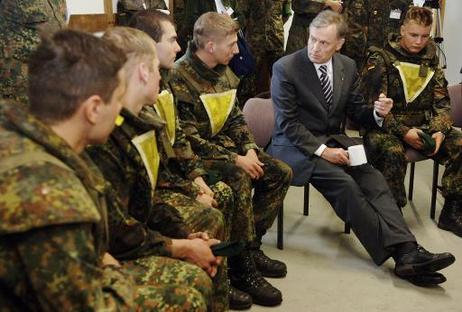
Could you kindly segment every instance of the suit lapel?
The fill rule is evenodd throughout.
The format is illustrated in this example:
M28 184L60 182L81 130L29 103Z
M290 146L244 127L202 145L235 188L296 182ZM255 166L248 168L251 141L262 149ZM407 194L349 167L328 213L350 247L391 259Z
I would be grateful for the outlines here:
M340 99L342 89L344 80L344 69L343 64L337 54L334 54L333 59L333 101L331 111L333 111L333 110L338 103Z
M312 93L315 98L319 100L320 104L326 109L327 105L321 88L321 84L314 65L308 57L307 51L308 50L304 49L302 54L303 62L303 66L300 67L303 72L303 76L306 82L306 84Z

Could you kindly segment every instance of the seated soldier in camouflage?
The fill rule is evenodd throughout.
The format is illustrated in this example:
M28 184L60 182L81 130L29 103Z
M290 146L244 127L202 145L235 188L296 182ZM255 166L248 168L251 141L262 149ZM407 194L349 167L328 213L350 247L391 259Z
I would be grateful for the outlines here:
M229 276L233 286L251 295L254 303L265 305L278 305L282 300L282 294L261 276L282 277L286 275L287 269L285 263L268 258L260 248L262 237L273 223L282 204L292 176L290 168L282 162L272 158L257 147L248 129L236 99L236 89L239 81L227 65L230 60L237 52L237 37L238 25L229 16L212 12L208 12L201 16L195 24L193 38L185 55L176 63L170 84L176 99L180 121L195 153L201 157L207 168L219 172L225 182L233 188L237 205L244 212L252 212L248 217L254 220L255 233L253 241L247 250L241 256L229 259ZM256 189L252 198L253 185Z
M123 52L111 44L89 34L72 31L61 31L49 39L44 40L30 59L29 70L29 88L30 110L19 104L2 102L0 106L0 203L0 310L13 311L109 311L151 311L155 310L196 311L207 311L204 297L189 283L165 284L159 279L155 286L142 286L134 283L133 276L122 271L119 264L106 250L108 234L104 197L105 182L85 155L81 153L87 144L97 144L105 141L113 128L114 121L121 108L120 100L124 94L126 81L122 67L126 61Z
M167 127L174 128L176 119L176 131L169 131L174 137L179 138L180 134L184 137L183 131L179 125L176 111L175 102L169 83L169 79L170 73L173 68L176 55L180 48L176 40L177 36L174 23L170 16L158 11L144 11L136 13L131 21L130 26L141 30L147 33L156 41L156 45L161 71L162 78L160 87L162 91L155 106L156 110L167 120ZM222 210L229 233L230 240L235 241L252 242L254 235L254 226L252 217L247 217L252 215L252 209L251 205L244 206L239 198L240 194L234 194L235 202L234 209ZM242 309L249 308L252 303L251 296L230 286L229 304L231 309ZM217 173L212 172L211 176L217 177Z
M158 115L151 104L156 102L159 86L158 60L156 54L155 42L145 33L135 29L124 27L115 27L106 32L103 38L114 43L125 52L128 58L128 63L125 67L128 82L126 96L122 99L123 106L117 125L106 144L89 148L90 155L112 186L116 195L114 199L108 201L111 241L111 251L119 260L136 259L135 264L144 262L142 257L146 255L163 255L188 261L204 269L214 280L214 296L211 301L211 311L221 311L227 309L228 289L225 263L220 265L220 259L213 256L210 246L217 243L216 239L227 240L222 213L214 207L220 204L224 210L231 209L233 202L232 191L226 184L219 182L209 188L202 179L206 172L190 150L189 142L181 138L181 132L172 142L168 134L170 129ZM148 272L154 269L146 265Z
M402 24L400 36L392 36L383 49L372 48L363 73L362 88L370 104L373 100L374 93L383 92L395 102L390 115L385 119L383 130L369 131L365 137L368 158L374 166L382 172L385 177L398 205L402 207L407 204L404 182L407 164L405 153L406 147L412 147L446 167L442 180L442 191L445 201L438 224L440 228L451 231L457 235L462 237L462 133L453 128L446 80L440 67L436 52L436 47L430 36L432 21L432 13L428 8L410 7ZM426 136L433 144L424 144Z

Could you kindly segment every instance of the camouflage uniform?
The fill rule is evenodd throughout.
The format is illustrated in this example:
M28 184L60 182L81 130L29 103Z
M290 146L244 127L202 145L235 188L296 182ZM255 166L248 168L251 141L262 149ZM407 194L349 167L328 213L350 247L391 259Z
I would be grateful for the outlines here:
M200 231L205 232L221 240L226 240L223 216L217 209L207 207L195 200L200 188L190 180L205 173L197 158L191 151L187 140L181 138L182 134L179 130L173 148L165 130L165 122L160 119L152 107L146 107L138 118L123 108L121 115L124 119L123 123L113 131L107 143L101 146L94 146L89 149L90 155L112 185L123 205L116 205L117 200L109 201L111 239L117 249L112 252L120 258L126 258L128 249L130 258L137 258L146 254L169 255L165 253L165 245L170 240L152 231L159 231L163 235L178 238L186 238L187 234ZM153 187L143 159L132 141L136 137L154 129L160 160L156 185ZM221 265L214 279L215 290L212 306L212 311L221 311L227 308L227 289L226 269ZM228 186L220 185L213 191L220 191L217 196L233 196ZM143 231L134 229L132 222L133 218L147 226ZM124 253L119 249L126 243ZM152 234L151 238L146 237L146 231ZM221 204L230 204L225 200Z
M309 25L316 15L324 9L325 4L325 0L292 0L292 9L294 13L292 24L289 33L286 49L286 54L290 54L294 52L307 46L309 35Z
M235 203L239 212L247 216L240 222L236 222L236 226L249 226L247 219L252 219L252 210L255 223L257 240L261 238L272 224L280 207L281 207L291 179L291 171L287 165L271 157L258 149L246 125L241 111L235 102L230 103L231 110L223 126L219 132L212 136L211 123L205 108L201 101L200 96L206 94L212 94L236 89L239 81L229 67L220 65L213 69L209 69L189 48L185 55L177 62L170 84L177 100L179 114L183 129L191 143L193 149L203 160L205 164L220 173L224 182L231 186L235 194ZM258 151L260 160L265 164L265 174L261 179L251 182L250 176L234 164L238 153L244 155L250 148ZM255 189L255 193L252 204L251 199L252 182Z
M242 28L245 29L245 36L256 62L256 70L254 74L242 79L239 88L239 93L238 98L243 106L247 99L254 96L259 93L269 91L270 87L270 78L273 63L284 54L284 31L283 27L286 16L284 6L288 0L237 0L236 9L238 13Z
M8 98L27 103L27 62L31 53L36 47L40 40L40 32L47 33L51 33L65 27L66 11L66 5L64 0L53 0L49 1L43 0L19 1L11 0L4 0L0 2L0 34L0 98Z
M383 92L394 101L393 109L384 122L383 131L372 131L367 133L365 140L368 157L372 164L384 174L399 206L404 206L406 202L404 183L407 161L405 157L405 150L406 146L403 141L403 136L413 127L421 129L430 134L440 131L444 134L445 138L438 153L433 158L439 163L446 166L442 181L442 192L445 197L454 197L459 198L462 191L462 163L461 154L462 136L460 132L453 129L446 79L443 72L438 66L438 59L436 55L436 47L432 41L420 54L411 55L399 45L399 37L393 35L389 42L384 49L372 49L364 70L362 82L362 87L370 105L372 105L379 92ZM404 62L420 65L419 72L434 71L434 75L424 89L414 100L407 103L400 74L396 66Z
M407 8L414 2L411 0L350 0L345 2L345 8L344 12L349 28L349 33L346 38L342 53L352 58L356 61L358 69L362 69L367 56L367 49L372 46L383 48L387 43L389 34L394 33L399 33L399 29L407 11Z
M87 158L78 156L62 138L58 137L52 130L27 113L25 109L16 104L0 103L0 189L0 237L0 311L48 311L62 309L68 311L131 311L135 310L146 311L206 311L206 305L202 295L188 283L179 280L180 275L168 277L164 273L164 280L177 283L164 284L158 276L144 274L145 281L140 276L128 274L123 267L103 266L102 257L105 252L108 239L104 198L105 182L97 172L88 167ZM140 286L142 282L156 286Z

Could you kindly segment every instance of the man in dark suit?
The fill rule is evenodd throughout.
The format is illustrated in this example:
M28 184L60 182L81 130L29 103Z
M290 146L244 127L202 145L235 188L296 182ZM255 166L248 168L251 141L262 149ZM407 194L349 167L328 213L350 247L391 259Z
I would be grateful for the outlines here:
M344 135L341 126L346 116L365 127L380 127L384 119L391 109L393 102L381 94L372 108L367 106L362 95L358 91L358 77L355 62L346 56L336 53L342 47L347 28L342 16L331 11L324 11L317 16L310 25L310 33L307 49L300 50L279 60L273 67L272 90L276 121L273 138L268 152L292 166L294 176L293 185L303 185L309 181L330 203L339 217L350 224L353 230L376 264L380 265L391 256L396 261L394 274L422 286L439 284L446 280L442 274L437 272L453 263L455 259L451 253L432 254L419 245L408 228L382 175L368 164L351 167L348 152L344 149L350 139Z

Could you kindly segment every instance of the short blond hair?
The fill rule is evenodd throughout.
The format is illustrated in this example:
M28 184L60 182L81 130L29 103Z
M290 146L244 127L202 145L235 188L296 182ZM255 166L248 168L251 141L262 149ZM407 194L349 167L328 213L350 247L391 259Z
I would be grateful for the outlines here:
M142 31L128 27L117 26L109 29L104 33L103 38L104 39L111 42L124 52L129 62L138 61L146 61L151 65L153 60L157 59L156 42L147 34Z
M221 14L216 12L207 12L200 16L197 20L194 25L193 34L193 41L194 45L198 48L204 48L208 40L212 40L225 37L229 35L236 34L239 30L239 24L235 21L229 16L225 14Z
M433 22L433 13L430 9L423 7L413 6L409 8L403 21L403 25L413 22L419 25L422 25L426 27L431 26Z

